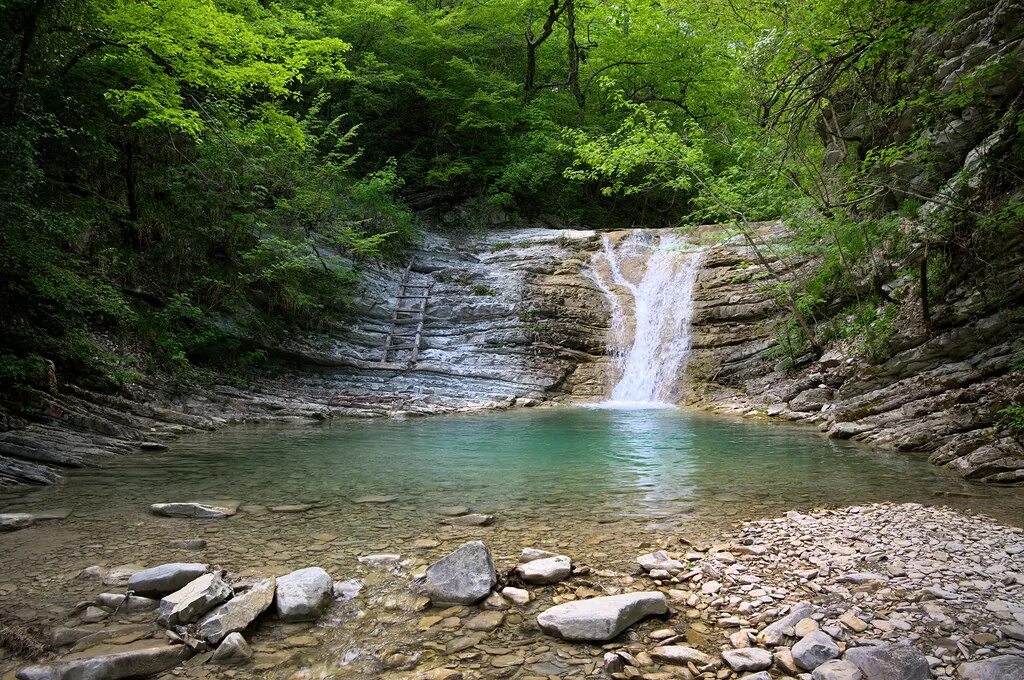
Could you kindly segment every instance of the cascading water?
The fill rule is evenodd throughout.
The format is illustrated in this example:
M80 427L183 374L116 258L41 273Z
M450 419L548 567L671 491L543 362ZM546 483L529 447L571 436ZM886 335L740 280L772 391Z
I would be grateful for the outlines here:
M619 379L612 390L609 405L668 407L691 347L691 323L693 311L693 292L699 268L701 251L690 248L684 240L671 234L653 235L649 232L633 231L617 245L606 235L603 250L596 254L593 270L595 282L608 298L612 309L610 342L616 354Z

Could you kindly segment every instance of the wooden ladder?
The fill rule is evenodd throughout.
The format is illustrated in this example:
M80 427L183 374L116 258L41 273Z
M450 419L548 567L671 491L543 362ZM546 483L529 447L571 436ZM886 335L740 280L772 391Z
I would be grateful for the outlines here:
M381 364L390 364L394 359L395 352L411 350L412 354L407 364L411 366L417 363L425 318L426 307L434 282L426 284L413 284L408 282L409 277L415 258L412 258L403 272L395 307L392 314L390 327L382 349ZM400 341L411 339L411 344L395 344L396 339ZM413 301L413 307L405 307L404 303L408 300ZM411 326L416 326L411 332L405 330Z

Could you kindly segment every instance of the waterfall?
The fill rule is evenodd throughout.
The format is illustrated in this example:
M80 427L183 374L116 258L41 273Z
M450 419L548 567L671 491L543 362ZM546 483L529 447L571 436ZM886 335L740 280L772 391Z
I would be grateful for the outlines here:
M633 231L615 245L609 236L605 236L602 250L594 255L593 274L596 283L609 300L612 312L610 345L615 353L618 380L611 392L611 405L668 406L673 399L676 384L681 378L691 346L691 323L693 311L693 292L699 268L700 252L675 235Z

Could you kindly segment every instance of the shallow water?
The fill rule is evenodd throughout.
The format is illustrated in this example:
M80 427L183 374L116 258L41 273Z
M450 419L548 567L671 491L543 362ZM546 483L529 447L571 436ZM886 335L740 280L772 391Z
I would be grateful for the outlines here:
M633 571L633 559L668 535L709 538L738 521L806 508L890 500L941 504L986 513L1010 525L1024 524L1024 490L967 484L918 457L829 440L809 429L673 410L559 408L497 412L400 421L346 421L317 425L235 427L181 439L166 453L116 459L104 468L74 471L63 485L0 495L0 510L9 511L73 510L71 517L0 537L0 615L40 626L68 622L70 605L105 589L73 577L85 566L203 560L246 575L281 574L298 567L321 565L337 578L360 577L368 582L360 598L334 607L328 617L305 633L317 646L295 643L296 627L264 623L254 635L260 677L287 677L298 668L314 668L309 677L366 677L409 656L429 665L453 659L430 647L432 639L442 645L459 630L419 630L409 591L409 574L468 540L481 538L491 546L503 566L510 566L523 545L556 548L597 569ZM218 522L155 518L146 511L150 502L229 498L246 504L238 515ZM497 650L543 645L531 662L560 649L533 629L532 609L489 635ZM457 504L496 516L490 527L445 527L436 509ZM393 551L413 560L404 570L389 570L358 564L357 555ZM168 540L202 536L209 546L198 553L169 549ZM310 511L291 515L266 512L266 505L312 503ZM354 498L376 494L396 497L387 504L356 504ZM438 541L438 546L414 548L417 538Z

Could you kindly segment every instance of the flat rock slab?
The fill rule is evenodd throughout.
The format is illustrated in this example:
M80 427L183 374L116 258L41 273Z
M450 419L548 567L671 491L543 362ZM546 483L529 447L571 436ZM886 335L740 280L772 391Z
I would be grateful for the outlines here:
M516 572L525 583L540 585L556 583L570 577L572 566L570 558L566 556L555 556L537 559L521 564L516 568Z
M668 610L666 596L659 592L648 591L580 600L557 605L541 613L537 620L542 630L546 633L575 641L608 641L633 624L648 616L666 614Z
M472 541L464 544L448 555L428 567L426 574L426 593L435 604L472 604L481 600L488 595L497 583L497 576L492 556L486 545L480 541Z
M352 502L359 504L378 504L389 503L397 500L397 496L379 495L366 495L368 496L363 496L352 499Z
M672 573L680 571L685 568L681 562L672 558L664 551L657 551L655 552L643 555L637 558L637 562L644 570L649 572L656 569L664 570Z
M156 594L161 595L177 591L209 571L209 565L200 563L168 563L137 572L131 575L127 582L127 588L139 594Z
M468 514L464 515L448 517L443 522L450 525L469 526L488 526L493 520L493 516L484 514Z
M771 667L773 662L772 654L766 650L758 648L745 648L739 649L726 650L722 652L722 657L731 669L736 672L751 671L759 671L767 669Z
M97 604L119 611L127 613L150 611L157 609L159 605L158 601L150 598L116 593L102 593L96 597Z
M195 622L206 613L232 596L233 590L223 579L219 573L208 573L197 578L179 590L163 598L160 602L158 621L168 627L176 625Z
M815 669L811 676L813 680L863 680L863 675L857 667L848 661L842 660L830 660L819 666Z
M326 571L318 567L310 567L292 572L277 579L274 604L279 618L289 622L316 620L330 604L333 595L333 579Z
M236 596L207 615L199 624L198 635L210 643L215 644L220 642L229 634L243 631L261 614L269 608L274 599L276 588L276 579L272 577L255 584L247 591Z
M652 649L650 652L651 657L659 662L674 665L686 665L691 663L697 666L703 666L711 663L712 657L708 654L687 646L660 646Z
M157 515L175 518L204 519L215 519L228 517L236 514L240 503L236 502L209 503L205 502L170 502L166 503L157 503L150 505L150 511Z
M186 660L192 655L192 651L185 645L166 645L149 640L135 645L130 645L123 651L92 656L85 656L51 664L30 666L19 671L16 675L17 680L115 680L155 675L171 668Z
M980 661L961 664L958 671L962 680L1016 680L1024 678L1024 657L1011 655L1003 655Z
M451 517L469 514L470 510L468 507L462 506L445 506L437 509L437 513L442 516Z
M929 680L932 676L927 660L923 654L915 648L907 645L876 645L850 648L843 658L855 665L861 672L866 680Z
M291 505L278 505L269 507L269 511L273 513L283 513L287 514L294 513L300 513L305 512L313 508L314 506L310 504L293 504Z
M0 515L0 531L14 531L26 528L32 525L35 520L32 514L25 513L5 513Z

